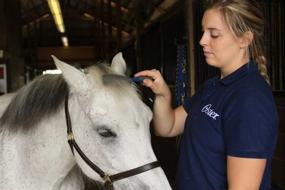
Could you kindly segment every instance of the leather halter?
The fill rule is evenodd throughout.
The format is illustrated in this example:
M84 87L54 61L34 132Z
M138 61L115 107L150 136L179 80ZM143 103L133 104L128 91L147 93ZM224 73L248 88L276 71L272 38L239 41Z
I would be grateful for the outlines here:
M113 190L114 189L113 184L113 182L126 178L142 173L160 166L160 163L157 161L152 162L139 167L122 172L116 174L110 175L106 173L95 164L85 155L76 142L74 138L69 111L68 104L68 95L65 100L65 112L67 128L67 132L68 142L72 151L73 155L74 153L74 149L75 149L88 166L92 168L97 174L99 174L102 179L104 183L105 188L109 190Z

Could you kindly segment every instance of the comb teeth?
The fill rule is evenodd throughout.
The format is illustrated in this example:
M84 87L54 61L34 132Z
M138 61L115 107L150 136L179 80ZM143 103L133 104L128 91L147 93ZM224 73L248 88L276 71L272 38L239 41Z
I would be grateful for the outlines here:
M144 79L148 78L151 79L148 77L141 77L143 76L137 77L132 77L128 78L128 77L122 75L112 74L107 74L103 75L103 82L106 83L110 83L110 81L117 80L123 80L134 83L139 84L139 85L142 84Z
M140 84L144 82L142 81L146 78L144 77L134 77L130 78L132 82Z

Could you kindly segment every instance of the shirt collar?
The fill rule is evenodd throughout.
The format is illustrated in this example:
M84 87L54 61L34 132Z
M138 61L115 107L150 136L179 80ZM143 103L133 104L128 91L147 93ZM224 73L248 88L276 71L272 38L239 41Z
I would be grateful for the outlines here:
M258 71L257 65L255 61L251 59L248 63L242 66L238 69L229 75L225 77L222 79L218 79L218 81L224 85L229 85L245 76L246 75L252 72L257 71Z

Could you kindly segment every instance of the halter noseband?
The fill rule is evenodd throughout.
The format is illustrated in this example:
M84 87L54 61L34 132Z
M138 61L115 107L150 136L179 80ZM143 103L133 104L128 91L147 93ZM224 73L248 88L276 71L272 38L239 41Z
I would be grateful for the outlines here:
M70 117L68 105L68 95L65 100L65 112L67 128L67 132L68 142L72 151L73 155L74 153L74 149L75 149L88 166L92 168L97 174L99 174L102 179L104 183L104 185L108 190L112 190L114 189L113 184L113 182L126 178L142 173L160 166L160 163L157 161L152 162L136 168L112 175L110 175L106 173L95 164L85 155L76 142L74 138Z

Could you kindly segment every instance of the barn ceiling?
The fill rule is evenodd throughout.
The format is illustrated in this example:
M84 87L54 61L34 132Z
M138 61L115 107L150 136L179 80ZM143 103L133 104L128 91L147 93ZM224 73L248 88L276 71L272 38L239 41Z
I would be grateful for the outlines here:
M65 34L68 38L70 46L79 46L92 45L96 46L99 42L108 43L111 48L117 48L134 39L138 30L142 30L150 25L163 15L179 1L177 0L59 0L61 6L63 18L65 26ZM56 29L53 18L48 5L47 0L21 0L21 18L23 33L25 39L33 39L37 47L62 46L61 35Z

